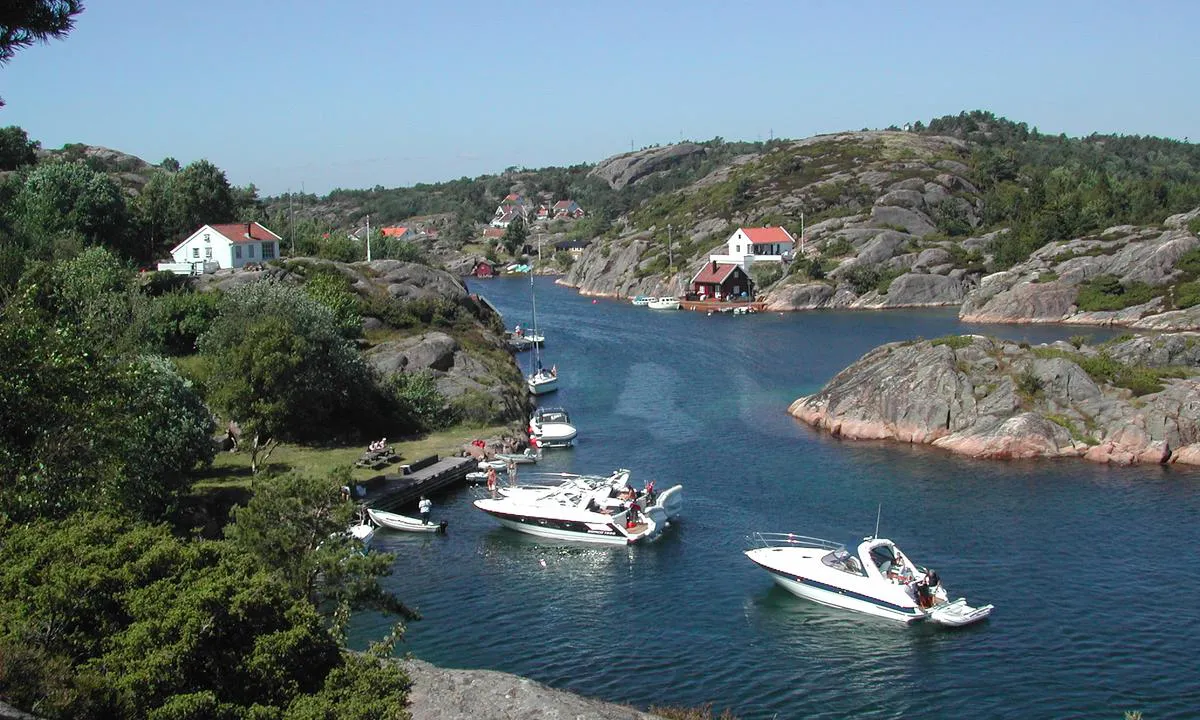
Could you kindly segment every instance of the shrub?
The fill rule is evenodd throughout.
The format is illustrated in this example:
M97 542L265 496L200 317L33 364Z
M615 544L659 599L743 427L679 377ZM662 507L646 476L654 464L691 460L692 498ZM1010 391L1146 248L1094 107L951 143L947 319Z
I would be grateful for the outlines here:
M1106 274L1098 276L1087 282L1080 285L1075 303L1082 311L1114 311L1146 303L1163 292L1163 288L1153 288L1141 282L1134 282L1124 286L1116 276Z
M1043 389L1044 385L1043 381L1033 372L1032 368L1027 367L1013 379L1019 392L1031 398Z
M1188 231L1195 235L1200 236L1200 218L1195 218L1188 223Z
M842 275L842 279L850 285L858 295L862 295L877 287L883 276L875 266L866 266L856 265Z
M948 335L931 341L932 346L944 345L949 347L954 350L962 349L971 345L973 340L970 336L958 335Z
M1176 307L1182 309L1191 307L1200 304L1200 280L1179 284L1175 289L1175 298L1174 303Z
M387 384L388 395L394 403L399 422L409 429L422 432L441 429L457 422L456 414L450 410L446 398L437 387L434 377L429 370L413 372L402 372L392 375Z
M1193 248L1182 255L1174 266L1189 277L1194 278L1200 277L1200 248Z
M1087 343L1091 336L1079 335L1073 335L1068 339L1071 345L1078 349Z
M1036 282L1041 283L1045 283L1052 282L1058 279L1058 274L1053 271L1042 271L1036 279Z
M472 389L450 400L450 408L453 414L463 423L482 426L490 424L502 418L503 414L496 398L484 391Z
M833 258L846 256L854 252L854 247L850 242L843 238L839 238L826 244L823 250L823 255Z

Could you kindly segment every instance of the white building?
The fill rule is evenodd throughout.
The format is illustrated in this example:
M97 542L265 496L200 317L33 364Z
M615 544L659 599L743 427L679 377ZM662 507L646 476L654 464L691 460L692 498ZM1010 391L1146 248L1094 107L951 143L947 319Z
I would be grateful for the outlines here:
M710 254L710 262L737 264L747 271L754 262L781 262L791 259L796 241L784 227L738 228L727 241L725 254Z
M258 263L275 259L279 256L280 237L257 222L243 223L204 225L171 250L172 262L159 264L159 270L167 270L180 274L197 274L218 269L239 268L249 263Z

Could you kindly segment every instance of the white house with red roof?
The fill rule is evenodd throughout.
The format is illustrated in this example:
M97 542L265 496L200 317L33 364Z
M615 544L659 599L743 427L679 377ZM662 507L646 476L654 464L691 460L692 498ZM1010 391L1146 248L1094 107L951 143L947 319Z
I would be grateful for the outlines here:
M777 227L738 228L726 242L725 254L712 254L709 259L721 263L735 263L747 271L754 262L781 262L791 259L796 241L784 227Z
M159 263L159 270L167 270L180 274L197 274L218 269L239 268L249 263L257 263L278 258L280 237L257 222L204 225L171 250L172 263Z

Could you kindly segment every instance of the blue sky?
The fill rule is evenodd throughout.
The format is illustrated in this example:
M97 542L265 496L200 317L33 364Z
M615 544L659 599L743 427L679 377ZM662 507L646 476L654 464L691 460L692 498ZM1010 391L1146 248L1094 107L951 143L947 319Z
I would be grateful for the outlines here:
M1118 133L1200 139L1200 41L1200 2L940 2L906 3L810 1L475 2L216 0L177 3L158 0L90 0L68 39L21 51L0 73L0 125L18 124L47 148L78 141L120 149L155 163L170 155L185 164L205 157L225 170L233 184L255 183L265 195L301 189L322 194L334 188L390 187L498 172L510 165L533 167L593 162L638 146L720 136L729 139L799 138L837 130L877 128L981 107L1056 134Z

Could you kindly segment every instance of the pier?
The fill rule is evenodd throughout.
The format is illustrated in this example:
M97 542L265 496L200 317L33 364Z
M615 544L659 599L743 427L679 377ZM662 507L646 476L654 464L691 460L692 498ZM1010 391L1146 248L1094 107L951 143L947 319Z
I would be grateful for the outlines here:
M729 301L707 300L685 300L680 300L680 307L684 310L704 312L713 312L730 313L740 308L746 308L741 312L763 312L766 306L766 302L758 301Z
M379 475L365 482L366 495L360 500L364 506L382 510L393 510L415 502L423 495L429 495L464 481L468 473L476 468L478 460L470 457L451 457L440 459L436 454L429 457L401 466L401 473Z

